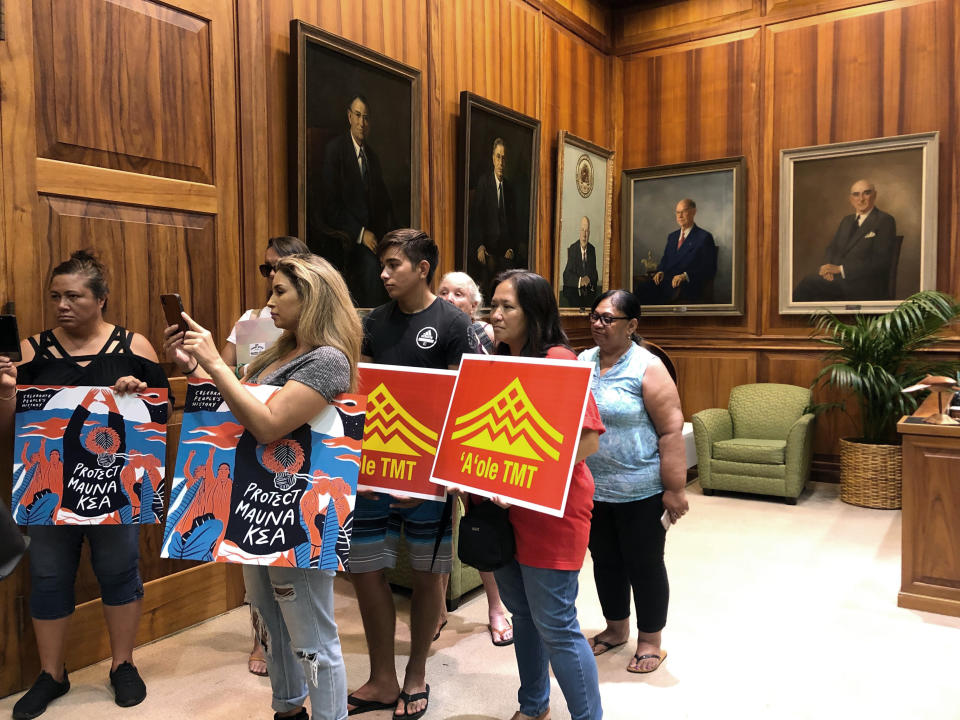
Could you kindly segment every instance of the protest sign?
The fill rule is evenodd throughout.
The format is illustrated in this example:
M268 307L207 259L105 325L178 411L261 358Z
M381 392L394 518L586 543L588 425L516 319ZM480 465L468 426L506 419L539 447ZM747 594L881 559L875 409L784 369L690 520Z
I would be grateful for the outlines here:
M280 439L263 446L233 416L215 385L208 380L191 379L189 383L161 556L169 558L339 570L347 569L364 419L365 397L358 395L341 395L309 422ZM264 385L243 385L259 401L267 403L281 388Z
M367 395L367 409L359 483L359 489L385 492L390 494L432 500L445 500L446 489L429 481L444 419L457 374L453 371L360 363L360 393Z
M11 507L15 519L20 525L147 524L158 523L163 510L167 408L167 389L148 389L139 393L120 394L107 387L82 387L22 385L17 387L12 500Z
M497 496L508 502L559 517L563 515L589 391L591 365L576 361L500 356L465 356L462 360L445 422L431 479L440 484L458 486L484 496Z

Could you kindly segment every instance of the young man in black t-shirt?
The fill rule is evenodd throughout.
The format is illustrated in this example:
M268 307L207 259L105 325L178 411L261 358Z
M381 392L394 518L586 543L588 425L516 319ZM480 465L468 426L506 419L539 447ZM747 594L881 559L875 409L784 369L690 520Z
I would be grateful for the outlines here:
M347 699L351 710L391 708L400 713L398 717L417 714L427 707L428 695L425 674L426 659L442 609L442 579L452 566L451 520L443 502L414 500L366 493L357 498L350 554L350 568L365 630L371 666L369 680ZM465 313L434 295L429 286L438 261L438 247L427 234L410 228L387 233L379 242L378 253L383 268L381 278L391 301L371 311L364 319L363 361L435 369L458 368L462 353L473 351L468 340L469 318ZM412 572L411 626L411 650L402 686L397 681L394 656L395 608L384 570L395 565L401 525L404 530Z

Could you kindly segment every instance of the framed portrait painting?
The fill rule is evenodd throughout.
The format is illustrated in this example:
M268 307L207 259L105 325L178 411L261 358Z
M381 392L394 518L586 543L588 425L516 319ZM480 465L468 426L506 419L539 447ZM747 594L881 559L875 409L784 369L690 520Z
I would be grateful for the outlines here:
M613 176L613 152L577 137L565 131L560 131L558 141L557 197L555 223L554 285L562 315L589 310L597 296L609 288L609 263Z
M622 191L625 283L639 297L645 315L671 315L681 313L692 315L742 315L745 265L745 163L742 156L715 160L624 171Z
M296 180L293 184L296 233L313 251L329 260L343 275L357 307L372 308L389 300L381 282L379 259L374 252L379 239L390 230L420 225L421 151L421 71L295 19L291 23L291 50L295 65L296 144Z
M503 106L464 90L460 96L461 143L462 161L460 201L460 247L458 268L468 273L478 283L486 304L491 299L493 278L501 271L514 268L529 268L534 259L539 161L540 122Z
M938 132L800 148L780 151L780 200L779 311L785 314L809 313L825 309L835 312L881 313L889 311L907 297L921 290L935 289L936 277L938 181Z

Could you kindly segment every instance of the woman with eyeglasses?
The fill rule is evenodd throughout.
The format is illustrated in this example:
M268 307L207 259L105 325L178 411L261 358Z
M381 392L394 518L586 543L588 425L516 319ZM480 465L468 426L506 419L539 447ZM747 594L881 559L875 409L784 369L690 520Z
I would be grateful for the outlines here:
M277 262L283 257L296 254L307 254L311 252L306 244L297 238L290 236L277 236L269 239L264 255L264 261L258 268L261 276L272 283ZM249 309L238 319L220 352L222 358L226 364L234 368L238 365L237 342L237 326L240 322L257 318L269 320L271 316L269 308L265 305L261 308ZM261 346L249 347L249 355L254 356L267 348ZM261 659L261 667L266 666ZM267 300L270 294L268 290Z
M626 643L630 636L630 591L632 587L637 616L638 638L635 654L626 668L631 673L648 673L657 669L668 654L661 647L661 634L666 622L669 590L664 554L666 528L687 513L685 448L682 436L683 416L676 386L660 359L635 343L641 308L638 297L624 290L610 290L597 298L589 316L595 347L580 353L579 359L594 364L591 388L606 430L595 454L586 459L595 480L594 505L589 542L597 590L607 627L589 641L596 656Z
M260 274L271 283L266 297L269 301L277 264L282 257L310 253L308 246L297 238L290 236L277 236L269 239L264 255L264 263L258 266ZM221 357L225 363L236 371L240 370L238 363L237 340L239 323L253 319L271 320L271 310L266 304L261 309L249 309L238 319L220 352ZM248 671L253 674L264 677L268 675L266 659L256 633L254 632L253 647L248 657ZM270 344L255 344L248 346L246 355L253 357L266 350Z
M502 600L514 618L514 645L520 679L519 708L511 720L547 720L550 716L550 667L559 684L572 720L600 720L602 713L597 667L578 621L576 605L579 574L587 548L594 482L583 459L597 450L599 433L604 431L596 406L591 397L585 413L564 514L559 518L521 507L511 507L509 517L517 545L513 561L494 572ZM544 278L527 270L507 270L496 277L490 317L498 354L551 359L575 359L561 324L553 288Z

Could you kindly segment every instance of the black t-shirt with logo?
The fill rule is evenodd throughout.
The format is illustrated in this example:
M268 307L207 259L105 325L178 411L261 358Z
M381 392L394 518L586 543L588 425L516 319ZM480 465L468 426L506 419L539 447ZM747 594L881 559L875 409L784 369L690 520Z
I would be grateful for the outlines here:
M436 297L433 303L423 310L412 314L402 313L393 300L372 310L364 319L363 355L370 357L374 363L437 369L443 369L458 365L462 354L474 351L468 341L469 316L448 302Z

